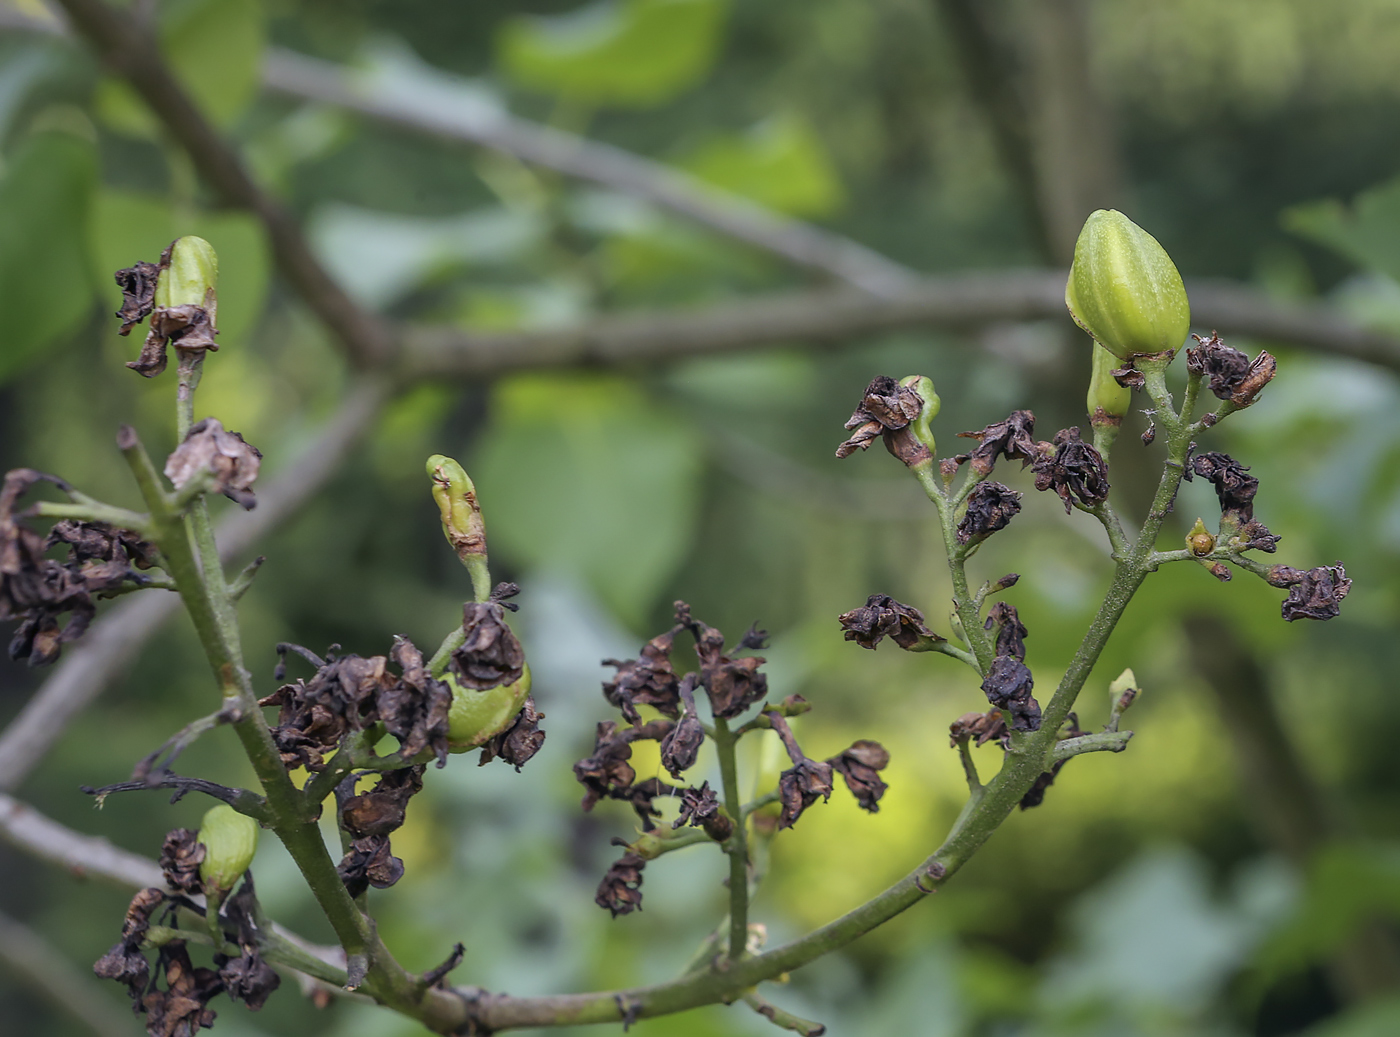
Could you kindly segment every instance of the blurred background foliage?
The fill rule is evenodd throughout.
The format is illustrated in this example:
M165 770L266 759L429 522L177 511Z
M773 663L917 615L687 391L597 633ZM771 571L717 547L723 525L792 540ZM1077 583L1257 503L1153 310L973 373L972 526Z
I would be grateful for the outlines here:
M305 221L319 254L361 302L395 318L484 329L561 326L602 310L703 305L802 280L780 262L629 196L258 89L270 44L353 66L363 82L431 109L512 112L650 156L781 212L819 221L923 272L1061 263L1088 208L1116 204L1161 240L1187 276L1235 278L1285 298L1325 297L1361 322L1400 330L1400 2L1281 0L772 0L518 0L174 0L160 5L163 44L194 96ZM826 921L876 893L937 844L965 794L946 726L983 696L948 659L865 651L841 640L833 617L881 591L917 605L942 626L949 594L939 540L918 489L878 450L837 465L831 453L860 390L875 373L933 375L945 404L935 429L950 454L958 433L1031 406L1042 435L1081 421L1088 344L1057 322L949 333L884 334L818 353L784 341L744 355L618 370L524 372L486 384L423 383L391 403L340 475L259 550L270 559L242 606L249 660L268 691L277 640L381 654L395 632L433 646L454 620L469 583L439 535L421 464L436 450L458 456L478 480L498 575L523 585L519 617L550 739L522 774L457 758L429 779L395 844L408 878L373 899L388 944L416 969L467 943L456 980L525 995L662 980L679 971L723 908L721 855L694 849L648 868L643 913L614 921L592 904L592 890L631 818L619 804L580 814L569 764L590 750L603 657L631 657L681 596L733 638L755 621L772 632L771 687L815 703L800 732L814 756L870 736L891 748L890 792L871 818L842 791L781 840L756 910L776 942ZM1294 566L1344 560L1357 582L1340 620L1283 625L1273 590L1178 565L1149 580L1085 692L1080 719L1101 723L1108 679L1130 664L1144 686L1129 752L1076 759L1037 810L1017 815L936 900L795 975L775 999L845 1035L1378 1035L1400 1032L1400 1003L1382 963L1400 910L1400 706L1393 693L1400 563L1400 395L1392 372L1283 347L1278 379L1258 406L1211 435L1261 479L1258 507ZM0 42L0 462L52 470L115 504L137 503L111 445L116 424L133 420L154 452L170 448L170 380L144 381L122 367L136 345L115 335L113 269L156 254L177 233L205 235L220 251L220 352L210 359L197 408L247 435L275 469L334 407L350 377L344 360L274 274L258 223L213 207L141 102L68 40L12 31ZM195 824L204 804L127 795L94 812L78 785L108 783L209 702L208 674L182 619L84 716L18 792L54 818L153 856L166 829ZM1097 526L1031 493L1020 518L979 553L978 578L1012 572L1038 683L1052 687L1095 607L1109 568ZM0 904L85 968L113 942L127 894L46 868L0 850ZM379 1037L421 1032L387 1013L346 1002L320 1012L287 988L258 1016L223 1006L218 1033ZM266 838L254 870L268 911L311 937L328 938L288 859ZM1260 715L1275 717L1323 811L1312 816L1258 764ZM761 1034L769 1024L738 1006L636 1024L641 1035ZM19 1033L82 1033L20 982L0 972L0 1013ZM235 784L250 780L231 736L219 731L188 752L181 769ZM1115 482L1140 515L1155 459L1132 429L1115 450ZM15 714L44 675L0 662L0 714ZM1216 508L1208 485L1184 487L1174 530ZM967 10L976 9L1001 65L982 64ZM1020 147L998 119L998 83L1022 119ZM1357 949L1380 973L1358 981Z

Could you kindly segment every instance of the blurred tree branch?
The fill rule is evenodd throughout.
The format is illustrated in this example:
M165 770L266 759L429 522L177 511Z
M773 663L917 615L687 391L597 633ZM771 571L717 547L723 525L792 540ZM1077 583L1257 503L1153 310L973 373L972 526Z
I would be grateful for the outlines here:
M23 981L24 985L98 1037L134 1037L140 1027L124 1009L93 986L85 970L80 970L36 931L0 912L0 960Z

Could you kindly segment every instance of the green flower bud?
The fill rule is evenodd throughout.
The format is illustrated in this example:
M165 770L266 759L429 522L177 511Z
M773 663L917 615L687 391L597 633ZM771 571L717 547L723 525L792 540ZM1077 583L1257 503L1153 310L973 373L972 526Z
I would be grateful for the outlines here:
M209 242L197 236L184 236L171 244L168 266L162 271L157 284L154 301L157 308L167 308L184 305L203 307L209 314L211 324L217 326L216 320L218 265L217 255Z
M1205 528L1202 518L1198 518L1185 539L1187 548L1193 555L1199 558L1209 555L1214 549L1216 545L1216 537Z
M1124 670L1109 686L1110 708L1110 717L1106 730L1117 732L1121 716L1132 704L1141 691L1133 671L1129 668Z
M231 806L222 803L206 812L196 840L205 846L205 856L200 865L200 875L207 894L217 896L230 891L251 865L257 845L259 826L255 820L234 810Z
M518 680L511 684L478 690L463 687L450 672L443 678L452 690L452 701L449 712L448 744L451 752L460 753L480 746L507 728L523 707L531 689L531 673L527 662Z
M1120 365L1114 355L1096 343L1092 346L1093 364L1090 384L1086 400L1087 409L1092 425L1108 424L1119 425L1130 408L1132 390L1119 385L1110 373Z
M477 499L474 484L457 461L436 453L427 460L426 470L432 482L432 495L440 511L443 533L461 560L467 565L471 557L486 558L487 548L484 521Z
M1117 210L1097 210L1088 217L1078 239L1066 290L1065 301L1076 323L1111 353L1123 360L1177 349L1185 341L1190 325L1189 304L1180 274L1161 244Z
M933 381L926 376L911 376L901 379L899 385L914 389L924 401L924 405L919 415L910 423L909 427L918 441L928 448L931 454L936 456L935 440L930 427L931 420L937 416L941 408L941 399L936 393Z

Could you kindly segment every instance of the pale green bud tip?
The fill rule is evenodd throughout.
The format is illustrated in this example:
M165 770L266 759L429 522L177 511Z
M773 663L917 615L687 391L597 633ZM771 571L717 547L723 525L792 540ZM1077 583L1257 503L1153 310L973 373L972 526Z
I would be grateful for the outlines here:
M935 390L933 380L925 376L911 375L901 379L899 384L904 387L913 388L924 401L920 414L911 422L910 426L917 440L929 449L930 453L936 453L935 441L930 425L933 418L937 416L941 408L941 400Z
M432 483L432 495L439 509L444 535L463 562L486 555L487 548L484 524L473 483L459 463L445 455L435 454L428 459L426 468Z
M212 310L215 305L218 274L218 258L213 246L205 239L195 236L184 236L172 243L168 265L160 275L155 302L158 307L192 305Z
M229 891L249 867L255 854L259 830L258 822L224 804L212 808L205 814L197 838L205 847L205 856L200 866L200 874L207 891Z
M1066 290L1065 301L1075 321L1106 349L1121 359L1175 350L1185 341L1190 325L1189 303L1179 271L1158 241L1117 210L1099 210L1089 215L1078 239Z

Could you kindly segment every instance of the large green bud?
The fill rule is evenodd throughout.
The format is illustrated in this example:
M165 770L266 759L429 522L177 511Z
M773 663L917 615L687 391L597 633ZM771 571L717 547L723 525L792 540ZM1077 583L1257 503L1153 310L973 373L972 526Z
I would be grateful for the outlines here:
M212 245L203 238L190 235L178 239L171 244L168 266L160 273L153 302L157 308L166 308L187 305L202 307L209 313L211 324L216 326L218 259Z
M1066 290L1066 303L1076 323L1112 354L1123 360L1177 349L1186 339L1190 325L1189 304L1180 273L1158 241L1116 210L1097 210L1088 217L1078 239Z
M1130 408L1132 394L1130 389L1120 385L1111 374L1117 365L1115 356L1096 343L1092 346L1093 354L1091 381L1086 399L1087 411L1095 428L1101 424L1119 425Z
M521 677L513 683L480 690L463 687L450 672L443 678L452 691L452 700L449 711L448 741L450 750L455 753L468 751L481 745L506 729L520 712L531 690L531 676L528 664L524 664Z
M219 897L231 890L251 864L256 850L259 826L255 820L234 810L230 805L222 804L212 808L205 814L196 840L205 846L205 856L200 865L200 875L207 894Z

